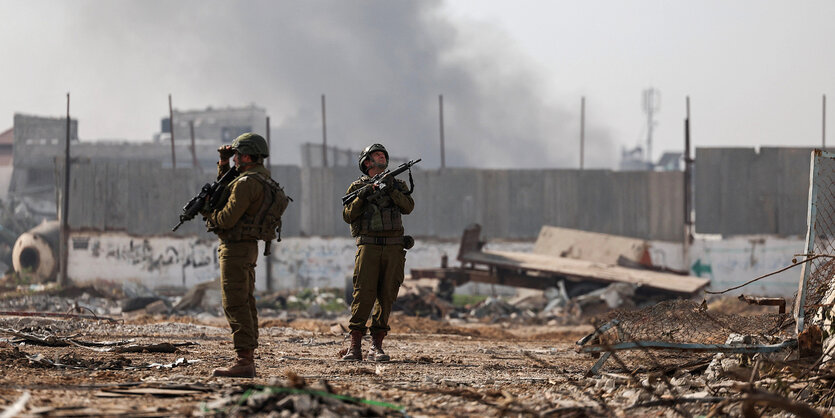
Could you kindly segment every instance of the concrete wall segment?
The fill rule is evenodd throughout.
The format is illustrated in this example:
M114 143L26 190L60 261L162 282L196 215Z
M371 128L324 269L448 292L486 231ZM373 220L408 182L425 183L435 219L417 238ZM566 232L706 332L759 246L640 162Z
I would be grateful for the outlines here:
M415 211L403 219L408 234L426 237L457 238L466 225L476 222L484 226L483 233L486 237L524 239L534 239L543 224L646 239L677 240L681 234L680 173L669 173L548 170L539 171L511 170L444 169L415 172ZM77 229L124 230L130 233L155 235L167 234L176 222L183 205L214 177L189 168L166 169L157 161L137 161L124 163L83 159L76 162L72 171L70 221L72 227ZM304 168L282 166L273 168L274 175L294 199L284 218L284 236L349 236L349 228L341 218L341 197L358 175L352 167ZM204 236L203 224L197 219L183 225L177 233Z
M506 232L502 236L514 239L527 238L538 235L539 231L545 220L543 215L546 190L542 176L547 170L513 170L500 172L507 175L507 192L510 197L503 200L499 196L490 203L498 209L497 217L503 214L506 219ZM502 203L507 204L505 208Z
M697 232L727 236L753 234L775 234L786 236L802 234L805 229L809 181L809 156L812 148L785 148L763 147L758 152L752 148L697 148L696 153L694 198Z
M147 237L131 235L121 232L74 231L71 238L69 261L69 278L81 282L96 279L123 281L136 279L151 288L163 286L189 287L218 278L217 240L191 237L157 236ZM687 270L692 275L711 279L711 290L722 290L742 284L758 276L775 271L790 264L791 256L804 246L800 238L783 238L771 236L745 236L722 240L698 238L690 248L691 265L685 266L681 247L678 243L650 241L649 250L653 263L679 270ZM316 287L343 287L352 273L356 245L351 238L291 237L272 247L273 288L277 290ZM418 239L415 248L408 251L405 269L438 267L443 253L453 259L458 249L458 242ZM797 287L799 269L784 272L729 293L729 295L781 296L791 298ZM532 252L533 242L489 241L486 248L499 251ZM256 288L266 290L264 258L259 256L256 271Z
M490 237L533 239L543 224L642 238L677 241L681 237L683 213L681 172L614 172L602 170L487 170L453 168L451 169L414 171L416 210L404 219L408 233L416 236L456 238L467 225L476 221L484 226L484 235ZM183 205L202 185L214 178L214 167L195 170L190 167L179 167L173 172L163 159L101 159L84 156L75 160L72 178L71 225L81 229L122 230L139 234L166 234L175 223ZM277 179L294 199L285 216L284 235L348 236L348 227L342 220L340 198L360 173L353 167L301 167L282 166L273 168ZM203 226L193 220L182 227L182 234L203 234ZM60 170L51 187L61 183ZM49 165L54 173L57 166L54 159Z

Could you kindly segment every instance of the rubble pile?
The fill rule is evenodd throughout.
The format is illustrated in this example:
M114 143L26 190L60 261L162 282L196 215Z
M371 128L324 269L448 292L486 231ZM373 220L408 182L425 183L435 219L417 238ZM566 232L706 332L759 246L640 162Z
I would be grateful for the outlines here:
M640 356L641 372L620 368L589 377L585 384L577 387L582 395L592 401L595 410L602 412L613 405L622 405L625 411L641 415L658 408L684 415L733 416L798 416L821 417L821 410L832 410L833 394L830 388L835 382L835 369L831 365L817 370L811 368L814 359L787 361L785 352L778 355L736 355L718 354L687 363L661 362L661 356L644 353ZM624 364L625 358L618 358L617 363ZM748 415L753 410L758 411L756 415Z
M334 358L335 347L343 343L346 330L308 326L313 323L330 324L332 320L310 320L262 328L256 359L259 374L253 381L231 381L209 377L212 369L233 359L226 324L214 326L172 321L173 317L124 317L120 322L0 316L0 384L0 410L8 412L17 401L23 414L75 412L84 415L141 415L151 399L157 416L406 416L500 416L504 415L575 416L673 415L754 416L748 411L767 416L821 416L832 412L835 368L819 349L814 355L803 356L794 348L771 353L731 353L645 350L613 351L607 363L594 374L590 369L599 359L577 350L576 338L593 327L505 326L478 321L437 321L397 314L385 349L394 359L393 363L341 362ZM617 316L625 322L619 331L647 338L625 324L626 319L672 313L695 323L697 316L710 314L708 324L688 328L684 335L658 328L659 335L685 338L720 318L734 319L734 328L751 331L720 341L726 344L767 345L775 342L757 333L773 327L761 321L778 318L773 313L756 320L718 313L693 302L667 303ZM533 292L510 299L490 298L459 311L519 315L549 302L544 294ZM30 385L32 397L26 399L16 386L25 381Z
M199 416L229 416L236 417L265 416L324 417L390 417L407 416L402 411L402 407L385 402L363 399L335 393L327 381L323 380L308 388L304 379L288 371L288 379L280 379L269 385L252 385L232 388L219 399L202 406L195 414Z
M476 318L483 318L487 317L494 318L504 318L509 317L515 314L518 315L521 311L521 310L499 298L493 297L489 297L469 310L469 315Z
M393 306L393 311L399 311L413 316L426 317L433 319L441 319L446 317L457 310L454 305L450 302L438 296L431 288L424 286L413 286L404 284L404 288L400 292Z
M577 295L567 291L564 285L540 290L517 288L517 295L511 298L492 296L470 305L452 303L454 285L445 280L431 279L408 279L403 284L393 309L406 315L436 319L454 319L472 322L499 321L514 323L558 325L571 325L587 323L589 318L612 309L640 307L648 303L637 294L635 286L627 283L615 283ZM221 303L220 280L216 279L187 288L150 289L138 282L126 281L117 283L101 280L63 288L54 283L31 285L7 283L8 287L0 287L0 311L23 312L59 312L100 316L180 315L208 320L223 318ZM333 319L350 313L350 289L321 288L255 293L260 316L289 321L299 318Z
M347 312L349 306L341 296L343 290L332 288L320 288L316 287L297 290L285 290L269 293L262 293L256 296L256 304L261 315L274 317L285 320L296 318L309 318L332 319Z
M65 312L85 313L95 315L110 315L122 312L120 301L124 299L124 294L120 291L114 291L112 283L102 282L94 285L78 286L72 286L62 289L54 283L47 285L27 286L23 288L18 287L0 295L0 310L7 311Z

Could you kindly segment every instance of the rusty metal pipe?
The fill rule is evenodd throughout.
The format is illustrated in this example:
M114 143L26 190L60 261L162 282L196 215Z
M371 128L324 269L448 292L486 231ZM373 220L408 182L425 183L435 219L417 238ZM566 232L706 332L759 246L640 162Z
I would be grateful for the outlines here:
M750 304L766 306L779 306L779 313L784 314L786 310L786 302L784 298L751 297L751 296L740 295L739 300L746 302Z

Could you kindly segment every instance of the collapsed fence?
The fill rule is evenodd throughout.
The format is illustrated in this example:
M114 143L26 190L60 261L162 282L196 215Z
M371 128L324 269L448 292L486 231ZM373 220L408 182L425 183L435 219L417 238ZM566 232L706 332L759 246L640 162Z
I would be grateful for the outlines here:
M835 275L835 209L835 154L819 150L814 150L811 158L809 203L807 221L808 226L804 256L816 258L804 264L802 268L798 292L793 311L796 319L796 331L799 333L803 331L807 322L825 302L830 293L832 280Z
M793 318L782 312L778 313L744 317L706 312L706 306L698 306L688 301L666 302L639 311L627 312L613 312L596 325L596 331L577 342L581 351L593 353L607 353L591 371L596 372L612 351L649 348L690 351L737 352L769 352L796 345L796 337L815 316L822 307L826 308L832 292L831 282L835 276L835 154L813 149L811 156L806 243L803 261L793 260L793 266L802 265L798 291L794 303ZM731 334L760 336L770 340L780 340L778 344L761 344L742 347L738 344L728 345L727 341ZM794 333L786 329L794 321Z
M804 357L804 349L811 339L817 350L810 351L819 359L792 380L800 387L807 387L816 379L803 380L809 373L825 363L830 350L820 350L828 333L813 329L812 325L833 328L824 321L832 315L820 314L830 310L835 272L835 154L814 149L811 157L807 239L804 254L798 254L791 267L802 265L798 289L792 313L787 315L782 304L779 312L748 316L708 312L706 301L701 304L686 300L669 301L636 311L612 311L595 322L596 330L577 342L577 351L601 356L586 375L600 375L604 362L612 356L623 369L627 366L616 353L623 350L641 350L654 360L651 350L663 350L696 353L701 352L734 354L763 355L797 347L797 359ZM758 389L755 383L761 358L759 358L750 373L747 386L743 387L746 396L737 400L744 409L750 409L757 403L806 416L819 416L816 411L795 400ZM775 300L763 298L742 298L749 303L774 304ZM700 401L729 403L732 399L704 398ZM822 398L831 405L832 398ZM674 396L673 386L666 382ZM684 415L688 413L676 410Z

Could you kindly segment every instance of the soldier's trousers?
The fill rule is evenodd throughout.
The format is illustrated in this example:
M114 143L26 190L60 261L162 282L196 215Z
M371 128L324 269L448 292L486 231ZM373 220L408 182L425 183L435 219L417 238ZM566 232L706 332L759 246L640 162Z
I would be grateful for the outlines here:
M257 241L221 241L218 250L221 279L222 303L225 315L230 326L235 350L251 350L257 348L258 342L258 324L257 313L254 296L255 282L255 269L258 253Z
M353 277L353 301L351 307L352 314L349 326L350 330L358 330L365 333L367 329L366 323L373 310L371 325L371 332L389 331L388 322L392 307L404 278L405 256L406 252L402 245L378 245L364 244L357 247Z

